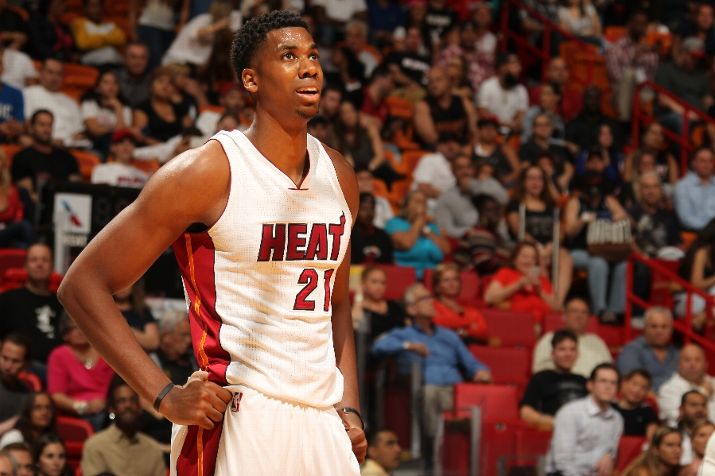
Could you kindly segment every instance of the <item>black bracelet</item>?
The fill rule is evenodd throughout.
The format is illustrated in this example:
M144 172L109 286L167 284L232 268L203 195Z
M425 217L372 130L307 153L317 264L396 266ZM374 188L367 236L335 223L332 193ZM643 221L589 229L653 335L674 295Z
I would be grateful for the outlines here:
M357 415L360 420L362 426L362 430L365 430L365 424L363 419L360 413L357 409L350 407L343 407L338 410L338 411L343 413L344 414L353 414Z
M175 386L173 383L169 383L161 390L154 401L153 406L153 407L158 413L162 401L166 396Z

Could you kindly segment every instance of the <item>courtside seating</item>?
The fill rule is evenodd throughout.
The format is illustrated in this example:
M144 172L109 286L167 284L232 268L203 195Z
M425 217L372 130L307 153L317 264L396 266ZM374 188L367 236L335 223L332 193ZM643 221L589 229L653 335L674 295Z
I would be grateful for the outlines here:
M413 268L394 265L380 265L379 267L385 271L386 275L387 287L385 296L387 299L398 300L402 300L405 291L409 286L417 281L415 270Z
M24 265L26 257L26 251L21 249L11 249L0 249L0 279L4 275L6 270L12 268L22 268Z
M101 162L98 156L88 151L77 149L73 149L71 152L77 161L80 171L82 178L88 182L89 182L91 178L92 172L95 166L99 165Z
M458 299L464 304L475 306L484 304L481 295L480 279L477 273L473 271L461 271L460 276L462 285L460 295ZM423 282L429 291L434 292L432 284L434 274L433 270L425 270L423 278Z
M5 270L1 276L0 276L3 290L15 289L23 286L27 279L27 271L23 268L9 268ZM53 272L50 277L49 287L51 291L56 292L62 280L62 275L56 272Z
M493 347L473 345L468 348L477 359L485 364L490 368L493 380L495 384L509 384L517 386L520 390L524 389L528 382L530 374L531 350L523 347Z
M482 414L482 420L501 423L511 423L518 422L518 416L517 412L518 404L518 396L517 387L510 385L461 383L454 386L454 411L463 411L475 406L480 407Z
M29 371L23 370L18 375L18 379L25 383L29 389L30 389L34 392L38 392L42 390L42 383L39 377L35 374Z
M505 310L489 309L480 309L481 312L486 321L490 340L501 346L508 346L532 348L536 342L536 335L532 315L527 312L521 312Z
M67 464L75 470L79 468L84 444L87 439L95 433L90 423L82 419L65 416L57 416L57 432L59 437L65 442L67 459Z
M642 437L632 436L622 436L619 442L617 459L616 464L616 471L623 471L641 452L646 439Z
M515 433L515 453L518 458L516 465L521 466L535 466L539 463L539 459L547 454L549 450L552 433L549 431L545 431L524 427L522 428L517 428Z

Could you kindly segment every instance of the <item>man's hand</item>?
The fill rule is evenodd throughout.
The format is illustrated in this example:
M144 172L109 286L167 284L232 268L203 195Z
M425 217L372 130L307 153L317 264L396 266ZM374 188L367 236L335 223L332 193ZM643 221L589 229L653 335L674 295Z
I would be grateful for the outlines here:
M102 412L106 408L106 404L104 399L94 399L87 402L86 413L92 415Z
M606 454L596 463L595 468L597 476L611 476L614 471L614 463L613 459L610 454Z
M186 385L176 387L169 392L162 401L159 410L165 417L174 423L185 425L195 425L208 430L213 429L216 423L222 421L226 408L232 397L232 392L208 381L208 372L199 371L193 373Z
M429 349L425 344L421 343L408 342L405 347L407 351L408 350L414 352L423 357L427 357L429 354Z
M492 379L490 372L486 370L483 369L476 372L473 378L474 383L475 382L482 383L490 383Z
M356 414L337 412L341 419L352 444L352 449L359 463L362 464L366 455L368 443L360 420Z

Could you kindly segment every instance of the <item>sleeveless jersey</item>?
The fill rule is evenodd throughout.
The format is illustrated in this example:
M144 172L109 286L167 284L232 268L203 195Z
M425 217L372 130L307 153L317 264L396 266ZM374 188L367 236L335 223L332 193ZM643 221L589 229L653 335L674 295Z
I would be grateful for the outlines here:
M346 253L352 222L352 216L338 180L332 160L318 140L308 135L309 171L299 186L261 154L241 131L223 132L212 137L221 143L230 165L230 191L226 208L216 224L203 233L185 233L173 246L182 275L189 311L194 349L200 368L208 370L211 380L222 385L243 384L274 398L316 407L329 407L340 401L343 394L343 376L337 368L333 345L331 319L331 294L337 270Z

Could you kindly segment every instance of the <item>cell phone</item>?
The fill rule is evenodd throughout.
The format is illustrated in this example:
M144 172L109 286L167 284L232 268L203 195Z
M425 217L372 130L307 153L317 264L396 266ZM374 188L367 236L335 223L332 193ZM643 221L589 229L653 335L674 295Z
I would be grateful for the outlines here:
M529 270L529 276L534 279L538 278L539 277L541 273L541 269L537 266L533 267Z

